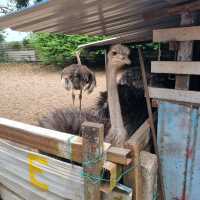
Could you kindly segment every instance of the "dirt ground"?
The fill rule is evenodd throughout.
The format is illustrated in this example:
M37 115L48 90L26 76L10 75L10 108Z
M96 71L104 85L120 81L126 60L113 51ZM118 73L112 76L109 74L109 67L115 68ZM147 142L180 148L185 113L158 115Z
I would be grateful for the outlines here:
M72 104L71 93L66 91L63 87L61 83L60 76L60 71L54 70L56 69L47 68L38 65L22 64L0 64L0 117L7 118L31 124L37 124L37 119L44 115L49 111L58 108L73 106ZM91 95L84 94L83 99L83 107L90 107L94 104L97 97L100 91L104 91L106 87L105 75L104 71L96 71L97 83L97 87ZM78 107L78 98L75 103Z

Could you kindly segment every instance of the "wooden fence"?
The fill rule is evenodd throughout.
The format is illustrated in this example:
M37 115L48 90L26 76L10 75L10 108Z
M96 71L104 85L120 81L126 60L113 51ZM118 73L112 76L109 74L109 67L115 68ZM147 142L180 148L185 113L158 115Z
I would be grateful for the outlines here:
M82 126L82 130L83 138L76 136L29 125L6 119L0 118L0 194L4 200L16 199L17 200L62 200L66 199L79 200L85 199L90 200L94 199L98 200L103 199L107 200L120 199L124 200L141 199L148 200L152 199L156 193L156 177L157 161L155 156L143 150L147 149L150 141L148 120L142 126L127 143L129 149L112 147L107 143L103 143L103 125L86 122ZM145 192L140 190L141 194L138 194L138 187L144 188ZM50 157L49 154L62 158L62 160ZM117 181L123 180L123 185ZM40 154L46 151L47 155ZM102 171L106 172L102 177ZM133 183L128 180L133 180Z

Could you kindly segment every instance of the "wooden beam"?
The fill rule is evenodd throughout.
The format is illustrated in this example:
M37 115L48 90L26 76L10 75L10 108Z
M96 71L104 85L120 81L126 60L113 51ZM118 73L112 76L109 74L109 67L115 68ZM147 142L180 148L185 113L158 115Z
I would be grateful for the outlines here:
M142 193L142 200L150 200L157 199L158 196L157 191L157 175L158 165L157 156L148 152L144 151L143 150L140 154L140 159L142 174L143 192Z
M195 38L191 38L189 42L189 40L187 41L180 42L178 50L178 54L177 59L179 61L190 61L192 60L193 52L193 44L194 44L193 40L195 40ZM178 89L182 89L186 90L189 89L190 77L188 76L181 75L177 75L176 78L175 88ZM189 13L185 12L187 13L182 13L181 18L181 26L188 26L193 24L193 17L192 13ZM191 30L186 33L189 34L190 32L191 36L193 34Z
M102 124L98 124L89 122L84 122L82 125L81 130L83 138L83 149L82 153L83 157L83 161L84 181L84 199L91 200L99 200L101 199L100 186L100 180L93 178L94 177L100 177L103 166L103 155L104 151L103 149L104 131L104 127Z
M174 74L181 74L186 75L184 74L193 75L200 75L200 62L181 61L175 62L177 61L155 61L151 62L151 72L154 73Z
M193 91L179 90L171 89L157 88L153 87L149 87L149 93L151 98L159 99L163 100L167 100L171 101L180 102L196 104L200 105L200 92Z
M136 200L141 200L142 196L142 178L140 162L140 152L145 149L148 145L150 140L150 127L149 122L147 119L143 124L133 135L130 139L126 142L125 147L130 149L131 151L132 163L126 168L128 169L131 167L135 168L127 174L124 178L124 182L125 184L133 189L133 199Z
M115 163L123 165L129 165L132 161L131 157L130 159L131 150L129 149L122 148L116 147L112 147L108 149L107 154L107 160L108 160Z
M12 141L13 142L27 146L34 149L37 149L44 152L77 162L81 163L82 161L82 138L80 137L65 133L42 128L22 123L11 120L0 118L0 138ZM106 143L104 143L104 150L107 151L110 146L110 144Z
M196 40L200 40L200 33L199 35L200 30L200 26L194 26L190 27L187 27L171 28L155 30L153 32L153 41L156 42L161 42L178 41L187 41Z
M193 1L195 2L191 2L175 6L164 9L158 10L153 11L145 13L143 16L144 19L146 20L150 20L162 18L172 16L180 15L184 12L192 12L200 10L200 2L198 1Z
M171 15L175 15L182 14L184 12L192 12L200 10L200 1L193 1L195 2L191 2L176 6L173 7L168 9L168 13Z

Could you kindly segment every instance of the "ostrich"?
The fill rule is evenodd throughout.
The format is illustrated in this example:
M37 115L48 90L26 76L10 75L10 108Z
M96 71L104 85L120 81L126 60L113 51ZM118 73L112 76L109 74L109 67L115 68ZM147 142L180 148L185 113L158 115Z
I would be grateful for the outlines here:
M65 132L69 132L73 134L78 134L80 130L80 126L83 121L87 120L87 121L103 123L105 127L105 140L115 146L123 146L128 134L132 134L144 121L147 117L147 112L143 89L139 88L132 87L125 85L117 84L117 75L121 68L125 65L130 64L129 55L129 49L122 45L115 45L111 47L111 48L107 56L108 58L108 62L106 66L106 71L107 93L102 93L99 98L97 104L95 111L91 110L83 110L80 119L77 109L73 108L59 109L52 112L47 116L39 120L39 125L43 127L60 131Z
M82 99L82 92L84 91L88 91L86 92L91 93L96 85L96 79L94 73L86 66L81 64L80 56L79 53L81 52L77 52L76 57L77 55L78 64L73 64L64 68L61 74L61 80L64 81L64 85L65 89L69 91L72 90L72 98L73 104L74 106L75 98L74 90L78 90L80 91L79 96L79 108L81 111Z

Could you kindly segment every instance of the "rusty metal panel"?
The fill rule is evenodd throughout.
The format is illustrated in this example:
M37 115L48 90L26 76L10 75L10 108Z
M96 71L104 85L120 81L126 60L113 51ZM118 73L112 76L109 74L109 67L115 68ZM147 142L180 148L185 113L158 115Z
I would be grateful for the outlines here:
M200 135L200 128L199 109L185 106L166 102L162 102L159 107L158 120L158 143L162 166L166 195L166 200L199 200L200 192Z

